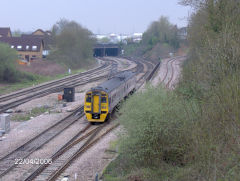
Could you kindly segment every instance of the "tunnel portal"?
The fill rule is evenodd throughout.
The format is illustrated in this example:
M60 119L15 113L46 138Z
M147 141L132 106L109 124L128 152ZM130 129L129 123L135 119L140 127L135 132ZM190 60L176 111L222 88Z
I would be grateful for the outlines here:
M94 56L101 56L99 57L108 56L118 56L121 49L119 45L117 44L97 44L96 46L95 44L94 51Z

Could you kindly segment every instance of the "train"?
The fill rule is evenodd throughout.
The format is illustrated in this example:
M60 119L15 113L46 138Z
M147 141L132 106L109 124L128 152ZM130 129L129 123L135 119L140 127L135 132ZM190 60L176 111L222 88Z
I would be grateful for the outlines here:
M135 91L136 87L136 78L135 73L134 73L130 71L124 71L114 76L108 80L95 87L92 88L86 92L85 97L84 108L84 112L88 121L92 123L101 122L105 122L114 109L118 104L119 102Z

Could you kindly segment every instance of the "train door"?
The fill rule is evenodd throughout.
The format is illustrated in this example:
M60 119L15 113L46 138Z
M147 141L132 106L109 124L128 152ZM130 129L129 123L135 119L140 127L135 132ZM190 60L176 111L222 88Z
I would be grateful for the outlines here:
M94 95L93 98L93 113L99 113L100 112L99 108L100 110L100 96L98 95Z

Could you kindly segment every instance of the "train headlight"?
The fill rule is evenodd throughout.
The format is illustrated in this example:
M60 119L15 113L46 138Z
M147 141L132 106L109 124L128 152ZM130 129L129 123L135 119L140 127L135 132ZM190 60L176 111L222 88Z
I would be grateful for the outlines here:
M102 106L102 109L106 109L106 106Z
M91 107L90 106L86 106L86 108L90 109Z

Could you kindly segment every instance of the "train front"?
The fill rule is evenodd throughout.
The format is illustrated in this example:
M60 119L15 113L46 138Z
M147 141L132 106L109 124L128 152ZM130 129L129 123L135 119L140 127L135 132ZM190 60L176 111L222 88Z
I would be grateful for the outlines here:
M108 98L107 93L101 90L92 89L92 90L87 92L85 96L84 110L86 117L89 122L104 122L106 119L109 111L108 108Z

